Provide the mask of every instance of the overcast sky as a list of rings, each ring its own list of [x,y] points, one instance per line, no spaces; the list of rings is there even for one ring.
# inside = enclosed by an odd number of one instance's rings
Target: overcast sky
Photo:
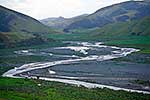
[[[128,0],[0,0],[0,5],[2,5],[9,8],[20,12],[28,15],[37,19],[42,19],[50,17],[60,17],[58,16],[68,17],[66,18],[76,16],[81,14],[85,14],[92,13],[101,8],[106,6],[121,2],[126,1],[130,1]]]

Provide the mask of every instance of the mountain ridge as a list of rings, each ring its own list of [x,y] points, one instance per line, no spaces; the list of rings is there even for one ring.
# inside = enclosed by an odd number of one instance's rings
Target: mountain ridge
[[[64,29],[65,31],[75,29],[90,28],[99,27],[103,27],[105,25],[116,22],[120,21],[122,22],[138,19],[142,18],[146,16],[150,16],[150,3],[149,3],[146,1],[126,1],[128,2],[124,2],[122,3],[116,4],[102,8],[93,13],[89,15],[83,19],[75,22],[71,24],[66,28]]]
[[[84,14],[82,15],[81,15],[69,18],[65,18],[60,16],[61,17],[52,17],[40,20],[40,22],[52,28],[59,28],[64,29],[65,28],[72,23],[76,21],[80,20],[85,17],[89,15],[88,14]]]

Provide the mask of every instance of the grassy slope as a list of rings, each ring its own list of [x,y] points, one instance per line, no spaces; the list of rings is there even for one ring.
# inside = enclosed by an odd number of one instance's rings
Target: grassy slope
[[[23,32],[1,32],[0,35],[3,36],[4,36],[8,39],[10,40],[8,41],[15,42],[20,41],[32,38],[36,37],[32,34],[27,33]]]
[[[0,28],[1,29],[0,31],[4,32],[19,32],[17,31],[21,32],[19,31],[34,32],[42,33],[47,32],[54,32],[53,30],[42,24],[37,20],[31,17],[18,12],[12,10],[4,7],[2,6],[0,6],[0,12],[1,10],[0,15],[1,21],[0,25],[4,26],[2,28],[8,27],[7,28],[9,29],[5,29],[5,31],[4,30]]]
[[[132,93],[121,91],[115,91],[107,89],[89,89],[82,87],[78,87],[62,84],[64,83],[50,82],[43,81],[37,80],[19,79],[4,78],[0,78],[0,99],[9,100],[149,100],[150,96],[150,95],[139,94],[137,93]],[[41,86],[38,86],[38,84],[41,84]]]
[[[38,34],[39,35],[30,34],[32,33],[22,32],[0,32],[0,42],[1,40],[0,44],[0,48],[3,48],[1,49],[5,48],[10,47],[8,48],[23,46],[27,46],[39,44],[47,42],[47,41],[46,37],[45,40],[42,35]]]
[[[4,7],[2,6],[0,6],[0,48],[8,47],[12,47],[28,45],[36,44],[36,42],[38,42],[37,44],[43,43],[46,42],[46,39],[43,39],[43,35],[46,34],[55,33],[59,33],[54,30],[44,25],[37,20],[31,17],[20,13]]]
[[[118,22],[125,22],[130,20],[139,19],[144,18],[142,17],[148,16],[150,15],[149,8],[150,10],[150,6],[148,2],[144,1],[126,1],[128,2],[124,2],[117,4],[109,6],[103,8],[98,10],[95,12],[91,14],[79,21],[77,21],[68,26],[65,30],[81,29],[85,29],[97,27],[102,27],[111,23]]]

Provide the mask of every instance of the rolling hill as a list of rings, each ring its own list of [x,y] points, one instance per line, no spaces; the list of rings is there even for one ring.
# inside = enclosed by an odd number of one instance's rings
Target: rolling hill
[[[127,1],[129,2],[125,2],[113,5],[100,9],[93,13],[78,21],[76,21],[68,26],[68,27],[64,29],[66,31],[76,29],[85,29],[89,28],[102,27],[108,24],[119,22],[129,22],[133,20],[136,20],[141,19],[146,16],[150,16],[150,2],[146,1]]]
[[[117,22],[110,24],[104,26],[100,28],[91,29],[82,31],[84,33],[89,33],[87,34],[93,33],[90,35],[96,37],[94,36],[104,37],[102,38],[107,37],[113,38],[111,37],[127,36],[150,36],[150,16],[146,16],[148,17],[145,17],[139,20],[136,20],[124,22]]]
[[[6,47],[15,47],[17,45],[28,45],[41,43],[45,41],[47,39],[42,38],[41,35],[44,34],[51,33],[55,33],[55,31],[49,28],[41,23],[37,20],[33,18],[28,16],[15,11],[9,9],[2,6],[0,6],[0,46],[1,48]]]

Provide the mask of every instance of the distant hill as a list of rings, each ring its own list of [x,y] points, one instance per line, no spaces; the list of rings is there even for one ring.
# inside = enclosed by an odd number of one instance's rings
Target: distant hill
[[[83,32],[80,33],[86,33],[91,35],[89,36],[92,38],[117,38],[127,36],[127,37],[134,36],[150,36],[150,15],[149,17],[145,17],[139,20],[135,20],[128,22],[130,21],[126,22],[118,22],[106,25],[104,27],[98,28],[88,30],[84,30]],[[89,33],[93,33],[91,34]]]
[[[84,14],[82,15],[70,18],[59,17],[57,18],[47,18],[39,21],[42,23],[52,28],[57,28],[64,29],[65,28],[74,22],[78,21],[86,17],[87,15],[88,17],[88,14]]]
[[[119,22],[127,22],[129,21],[141,19],[146,16],[150,16],[150,2],[148,2],[148,0],[144,1],[130,1],[117,4],[106,7],[98,10],[94,13],[89,15],[82,19],[78,21],[76,21],[71,24],[66,28],[64,30],[66,31],[74,29],[80,29],[89,28],[102,27],[108,24]]]
[[[54,33],[55,31],[49,28],[41,23],[37,20],[33,18],[28,16],[15,11],[9,9],[2,6],[0,6],[0,47],[5,47],[5,46],[9,47],[13,47],[19,44],[20,45],[27,45],[41,43],[47,39],[43,40],[41,36],[43,34],[50,33]],[[30,40],[30,44],[29,42]]]

